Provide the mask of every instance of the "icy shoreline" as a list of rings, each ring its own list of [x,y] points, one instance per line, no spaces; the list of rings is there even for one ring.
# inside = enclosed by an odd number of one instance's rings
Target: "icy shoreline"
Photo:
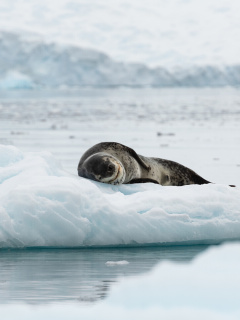
[[[46,152],[32,153],[23,153],[15,147],[1,145],[0,152],[0,248],[49,247],[127,246],[152,245],[219,243],[225,240],[240,240],[240,190],[223,185],[211,185],[176,187],[163,187],[158,185],[148,184],[123,185],[119,187],[97,183],[69,174],[63,170],[51,154]]]

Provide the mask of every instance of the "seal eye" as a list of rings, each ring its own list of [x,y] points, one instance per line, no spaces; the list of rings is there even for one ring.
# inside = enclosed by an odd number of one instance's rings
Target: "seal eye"
[[[113,172],[114,170],[114,165],[110,164],[108,166],[108,172]]]

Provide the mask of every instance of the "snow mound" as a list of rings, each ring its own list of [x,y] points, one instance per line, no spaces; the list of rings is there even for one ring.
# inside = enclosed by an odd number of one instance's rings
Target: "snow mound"
[[[196,185],[180,187],[164,187],[153,184],[142,184],[113,186],[92,181],[66,173],[49,152],[29,153],[24,153],[11,146],[0,146],[0,248],[40,247],[74,247],[97,246],[148,245],[156,244],[161,245],[184,244],[217,243],[226,240],[240,239],[240,190],[223,185]]]

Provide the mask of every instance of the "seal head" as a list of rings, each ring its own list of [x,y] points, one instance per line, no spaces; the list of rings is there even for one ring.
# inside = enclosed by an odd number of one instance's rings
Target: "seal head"
[[[116,185],[124,183],[125,178],[126,174],[123,164],[118,159],[111,155],[103,152],[99,152],[92,155],[87,158],[82,164],[82,165],[78,167],[78,175],[82,177],[86,178],[105,183]]]

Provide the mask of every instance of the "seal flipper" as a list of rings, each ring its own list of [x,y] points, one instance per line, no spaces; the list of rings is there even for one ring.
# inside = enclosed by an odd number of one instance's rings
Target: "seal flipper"
[[[128,184],[139,183],[148,183],[148,182],[152,183],[159,184],[156,180],[148,178],[135,178],[137,179],[132,179],[132,180],[128,182]]]
[[[145,169],[148,171],[150,171],[151,167],[144,162],[134,150],[126,146],[122,145],[124,148],[129,154],[130,155]]]

